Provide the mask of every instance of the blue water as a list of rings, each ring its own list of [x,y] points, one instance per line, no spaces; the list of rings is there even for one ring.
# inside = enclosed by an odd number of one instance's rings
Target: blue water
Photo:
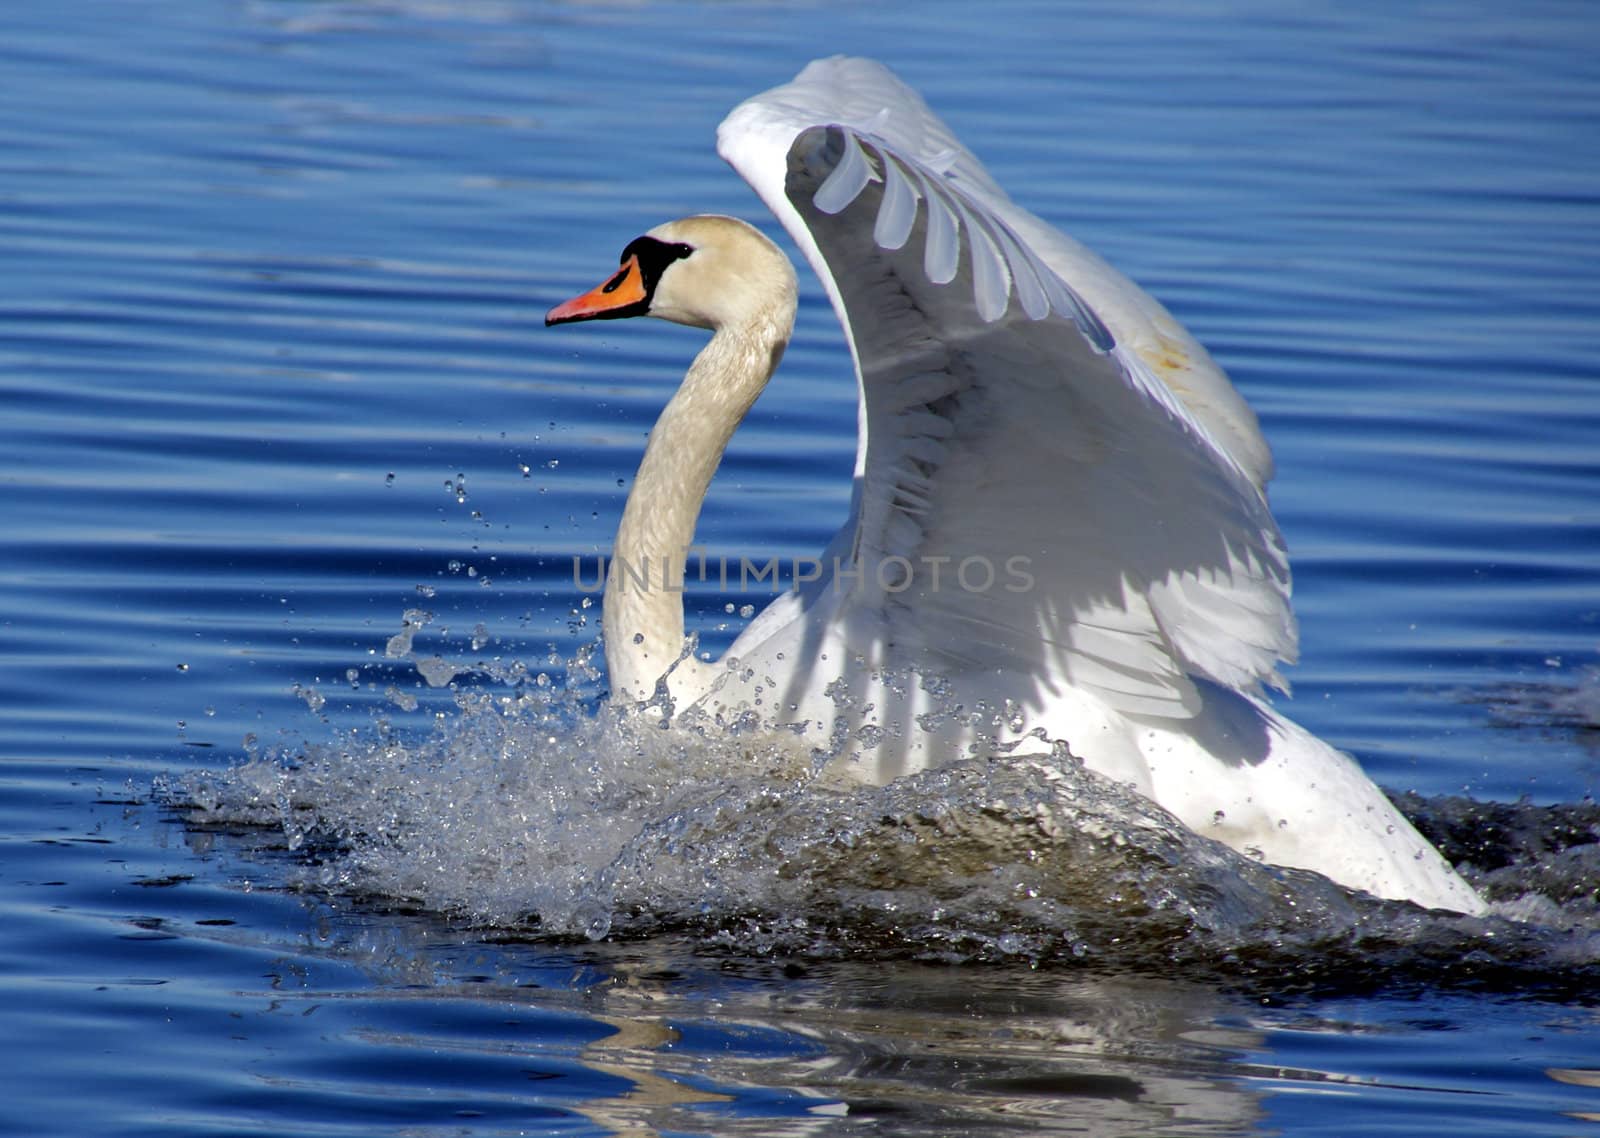
[[[789,1133],[1584,1134],[1600,1116],[1595,971],[1600,861],[1560,843],[1534,807],[1580,808],[1600,773],[1600,40],[1591,5],[992,4],[976,6],[657,4],[66,0],[0,6],[0,840],[0,1132],[35,1135]],[[1377,914],[1367,965],[1254,943],[1161,969],[1082,933],[1085,959],[918,950],[914,935],[837,929],[810,954],[754,917],[590,941],[542,939],[532,921],[488,921],[472,899],[377,887],[399,873],[269,827],[203,824],[171,789],[256,758],[321,753],[357,792],[399,739],[446,738],[466,770],[485,763],[482,696],[599,690],[577,659],[599,630],[571,562],[606,550],[644,437],[699,337],[664,325],[544,331],[543,309],[599,279],[625,241],[667,217],[730,211],[777,230],[711,147],[716,122],[738,100],[835,51],[879,56],[920,89],[1019,201],[1086,241],[1167,303],[1229,370],[1260,414],[1279,461],[1272,501],[1292,547],[1303,650],[1291,712],[1394,789],[1506,804],[1538,849],[1498,877],[1502,917],[1434,958],[1394,912]],[[700,529],[712,553],[806,556],[819,550],[846,510],[855,428],[849,361],[819,288],[806,278],[795,345],[725,460]],[[707,591],[690,601],[705,642],[726,643],[749,599]],[[426,849],[464,864],[492,854],[441,824]],[[415,640],[389,654],[412,609]]]

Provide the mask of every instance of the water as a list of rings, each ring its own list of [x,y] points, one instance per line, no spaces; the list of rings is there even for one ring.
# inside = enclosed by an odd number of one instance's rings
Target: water
[[[70,1],[0,12],[0,368],[5,508],[0,564],[3,1130],[21,1134],[1008,1133],[1583,1134],[1600,1112],[1596,1086],[1594,781],[1600,635],[1600,417],[1595,30],[1584,4],[1339,7],[1018,4],[870,12],[860,6],[267,3],[180,5]],[[619,747],[585,654],[599,627],[571,566],[606,550],[644,434],[699,338],[661,325],[545,334],[543,308],[594,282],[628,238],[687,211],[736,212],[774,229],[710,143],[727,108],[835,50],[880,56],[922,91],[1020,201],[1087,241],[1168,303],[1226,365],[1261,415],[1280,462],[1272,497],[1293,551],[1304,650],[1292,710],[1437,825],[1500,906],[1489,924],[1420,917],[1221,856],[1097,787],[972,778],[831,797],[780,762],[718,784],[723,742],[660,738]],[[807,278],[795,345],[725,461],[700,530],[711,554],[804,557],[819,550],[845,509],[855,421],[849,364],[819,289]],[[725,645],[760,599],[708,590],[690,600],[705,645]],[[1008,841],[1020,854],[995,875],[982,857]],[[1131,851],[1093,835],[1138,832]]]

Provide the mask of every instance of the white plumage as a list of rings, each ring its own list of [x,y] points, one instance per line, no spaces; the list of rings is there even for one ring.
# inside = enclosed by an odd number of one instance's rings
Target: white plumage
[[[683,657],[682,598],[608,581],[605,635],[614,691],[647,697],[663,677],[675,708],[793,728],[838,750],[837,769],[872,782],[979,753],[1047,754],[1060,741],[1094,770],[1134,785],[1198,831],[1277,863],[1315,869],[1353,888],[1469,912],[1482,903],[1349,759],[1280,716],[1260,694],[1297,651],[1285,548],[1263,492],[1273,464],[1253,414],[1206,352],[1157,302],[1086,249],[1014,204],[918,96],[879,64],[846,58],[813,62],[793,82],[740,104],[719,127],[718,149],[777,215],[826,288],[846,333],[860,380],[860,432],[852,516],[823,557],[823,576],[768,606],[715,666]],[[693,218],[652,229],[603,288],[551,311],[550,322],[646,313],[715,329],[653,434],[617,538],[616,561],[682,560],[721,448],[774,368],[793,323],[793,272],[763,237],[732,219]]]

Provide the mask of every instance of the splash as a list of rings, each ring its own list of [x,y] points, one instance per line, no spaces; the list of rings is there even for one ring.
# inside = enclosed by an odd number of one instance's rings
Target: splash
[[[1499,805],[1491,826],[1482,803],[1402,799],[1403,807],[1500,902],[1491,919],[1448,916],[1350,894],[1315,874],[1263,865],[1190,831],[1150,801],[1087,770],[1063,752],[1051,757],[986,756],[871,788],[831,776],[828,756],[795,737],[669,717],[660,705],[620,708],[601,700],[593,644],[546,673],[517,665],[473,668],[416,655],[411,640],[426,614],[407,613],[402,651],[428,682],[448,669],[455,707],[422,730],[402,731],[383,721],[341,739],[258,753],[229,769],[188,776],[170,794],[194,824],[269,833],[295,853],[292,885],[413,905],[472,925],[543,937],[591,939],[682,933],[740,952],[964,960],[1013,959],[1280,971],[1284,960],[1316,957],[1328,970],[1369,970],[1374,957],[1420,972],[1476,955],[1480,975],[1520,972],[1554,961],[1587,973],[1600,964],[1600,809],[1579,804],[1557,817]]]

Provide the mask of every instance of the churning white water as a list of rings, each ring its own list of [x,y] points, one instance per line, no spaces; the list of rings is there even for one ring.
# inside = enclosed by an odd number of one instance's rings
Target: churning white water
[[[389,649],[431,683],[455,682],[454,707],[422,730],[381,720],[338,737],[256,752],[239,765],[188,777],[168,791],[194,824],[255,834],[296,854],[298,886],[400,902],[470,922],[545,937],[594,939],[685,930],[739,951],[913,956],[949,960],[1008,958],[1229,966],[1317,954],[1331,967],[1383,950],[1425,969],[1448,952],[1477,952],[1494,969],[1534,960],[1558,929],[1567,963],[1585,967],[1600,959],[1600,923],[1593,898],[1561,883],[1594,880],[1598,809],[1485,806],[1465,800],[1406,800],[1406,808],[1498,904],[1488,920],[1438,914],[1351,894],[1314,874],[1263,865],[1187,829],[1150,801],[1087,770],[1062,750],[1051,759],[984,756],[873,788],[834,776],[828,753],[751,725],[744,731],[666,717],[658,705],[619,709],[599,699],[593,644],[539,672],[522,664],[456,665],[414,652],[411,637],[426,617],[410,613]]]

